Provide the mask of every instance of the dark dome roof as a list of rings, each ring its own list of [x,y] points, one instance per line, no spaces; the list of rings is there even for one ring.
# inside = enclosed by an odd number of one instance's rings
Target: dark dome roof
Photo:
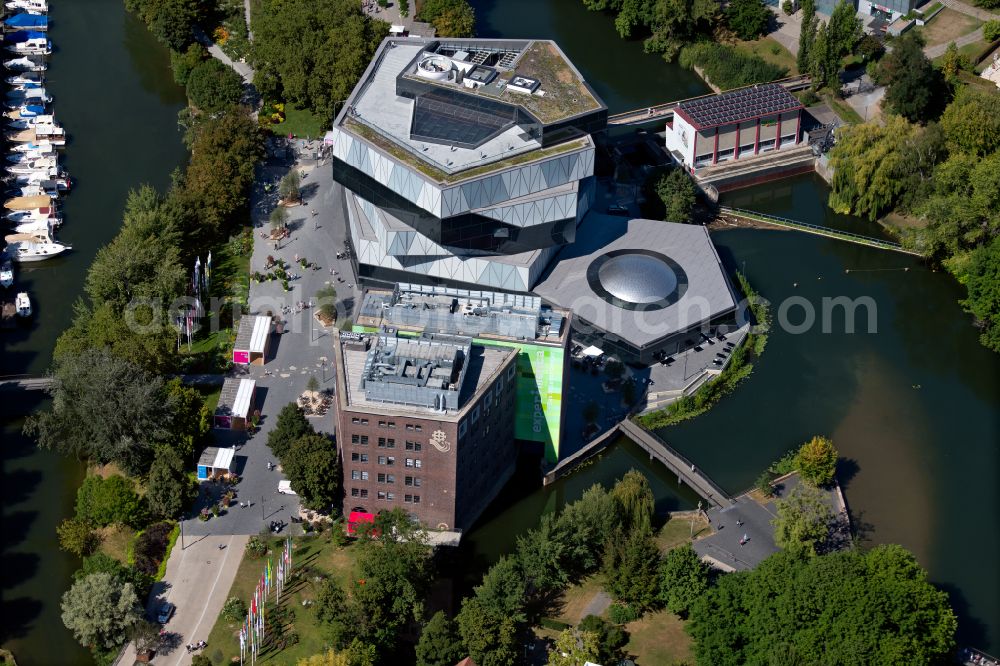
[[[626,253],[609,258],[599,267],[598,277],[600,284],[609,294],[622,301],[638,304],[652,304],[667,298],[678,288],[678,276],[669,265],[657,257],[639,253]]]

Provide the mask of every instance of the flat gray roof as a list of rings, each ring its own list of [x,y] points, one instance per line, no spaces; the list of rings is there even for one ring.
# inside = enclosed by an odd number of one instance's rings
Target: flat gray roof
[[[564,247],[533,290],[539,296],[637,347],[642,347],[671,334],[688,329],[736,309],[736,298],[707,230],[701,226],[607,215],[591,211],[578,230],[576,242]],[[629,250],[663,255],[678,265],[686,278],[686,289],[678,289],[679,298],[667,306],[654,309],[629,309],[615,305],[594,290],[587,275],[593,263],[604,260],[609,253],[628,254]]]

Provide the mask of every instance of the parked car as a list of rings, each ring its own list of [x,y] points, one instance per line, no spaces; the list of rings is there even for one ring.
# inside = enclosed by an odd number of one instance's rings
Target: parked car
[[[288,480],[281,480],[278,484],[278,494],[294,495],[298,495],[291,487],[291,482]]]
[[[171,602],[163,602],[157,612],[156,621],[161,624],[166,624],[175,612],[176,608]]]
[[[608,207],[607,211],[609,214],[620,215],[628,215],[629,211],[628,207],[620,204],[613,204]]]

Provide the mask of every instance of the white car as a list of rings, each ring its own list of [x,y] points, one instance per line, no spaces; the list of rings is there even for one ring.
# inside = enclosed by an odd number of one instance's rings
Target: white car
[[[280,480],[278,486],[278,494],[294,495],[298,495],[291,487],[291,482],[288,480]]]

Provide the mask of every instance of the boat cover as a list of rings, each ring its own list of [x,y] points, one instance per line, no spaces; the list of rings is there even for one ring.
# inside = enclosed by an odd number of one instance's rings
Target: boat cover
[[[42,28],[47,27],[48,18],[44,15],[37,15],[23,12],[7,18],[4,22],[5,25],[12,27],[29,29],[32,28]]]
[[[22,30],[9,33],[3,36],[6,43],[19,43],[28,41],[32,39],[47,39],[47,35],[42,32],[27,30]]]

